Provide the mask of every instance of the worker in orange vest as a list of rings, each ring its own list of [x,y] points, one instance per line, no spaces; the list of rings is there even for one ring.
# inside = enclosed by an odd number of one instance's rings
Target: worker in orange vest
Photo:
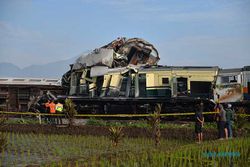
[[[55,114],[56,112],[55,107],[56,109],[56,106],[53,100],[51,102],[49,99],[47,103],[45,103],[45,107],[48,108],[49,108],[49,113],[51,114]],[[48,117],[50,118],[50,123],[53,124],[55,123],[55,120],[53,116]]]

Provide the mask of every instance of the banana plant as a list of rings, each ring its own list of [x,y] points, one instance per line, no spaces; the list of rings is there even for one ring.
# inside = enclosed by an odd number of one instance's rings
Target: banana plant
[[[157,148],[160,144],[161,131],[160,130],[160,116],[162,105],[162,104],[157,103],[155,107],[154,113],[152,115],[148,120],[148,122],[150,126],[152,129],[152,130],[153,137],[155,141],[155,145]]]
[[[66,118],[68,118],[69,122],[69,126],[72,126],[74,123],[74,118],[77,113],[77,112],[75,108],[76,105],[74,104],[72,100],[67,98],[65,101],[65,110]]]
[[[121,127],[110,127],[109,130],[109,137],[111,141],[113,146],[116,147],[117,147],[120,142],[122,139],[124,135],[122,131],[123,128]]]

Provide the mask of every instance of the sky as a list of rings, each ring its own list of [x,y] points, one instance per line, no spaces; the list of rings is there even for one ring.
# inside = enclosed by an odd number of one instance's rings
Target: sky
[[[138,37],[146,40],[153,44],[158,49],[161,59],[159,63],[163,65],[190,66],[218,66],[225,68],[241,67],[245,65],[250,65],[250,0],[158,0],[48,0],[0,0],[0,62],[7,62],[12,63],[22,68],[31,65],[44,64],[61,60],[66,60],[104,45],[119,37],[125,37],[129,38]]]

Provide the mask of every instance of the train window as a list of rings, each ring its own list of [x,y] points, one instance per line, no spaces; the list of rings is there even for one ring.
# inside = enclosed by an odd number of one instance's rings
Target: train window
[[[121,84],[120,92],[120,96],[125,96],[126,92],[127,83],[128,81],[128,77],[123,77]]]
[[[221,83],[228,83],[229,81],[229,77],[227,76],[222,76],[221,79]]]
[[[235,76],[222,76],[221,79],[221,83],[237,83],[238,82],[238,78],[236,74]]]
[[[178,95],[186,95],[187,93],[187,88],[188,90],[187,85],[187,78],[179,77],[181,78],[177,78],[177,87]]]
[[[166,85],[169,84],[169,78],[162,78],[162,84]]]
[[[229,82],[232,83],[237,83],[237,76],[229,76]]]

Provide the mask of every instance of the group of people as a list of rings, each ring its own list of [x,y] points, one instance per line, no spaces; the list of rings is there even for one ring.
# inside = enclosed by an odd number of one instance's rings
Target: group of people
[[[48,100],[44,105],[45,105],[47,113],[54,114],[59,113],[57,114],[62,114],[63,112],[63,104],[60,103],[60,102],[52,100]],[[46,116],[48,123],[53,124],[62,124],[62,117],[60,116],[54,117],[56,116],[48,116],[47,118]]]
[[[233,105],[229,104],[224,108],[222,104],[219,104],[218,107],[218,115],[217,113],[216,118],[218,130],[219,133],[218,134],[219,139],[223,140],[222,139],[224,138],[229,139],[227,138],[232,138],[233,136],[232,123],[234,119],[234,111],[232,110],[232,106]]]
[[[225,106],[224,108],[223,105],[218,103],[215,107],[215,109],[217,112],[215,116],[216,122],[217,122],[218,134],[218,138],[221,140],[231,138],[233,137],[233,133],[232,126],[234,118],[234,111],[231,104],[227,104],[226,108]],[[201,143],[203,140],[203,134],[204,118],[203,114],[202,114],[204,110],[204,106],[203,102],[201,102],[195,114],[195,130],[196,136],[198,140],[198,143]]]

